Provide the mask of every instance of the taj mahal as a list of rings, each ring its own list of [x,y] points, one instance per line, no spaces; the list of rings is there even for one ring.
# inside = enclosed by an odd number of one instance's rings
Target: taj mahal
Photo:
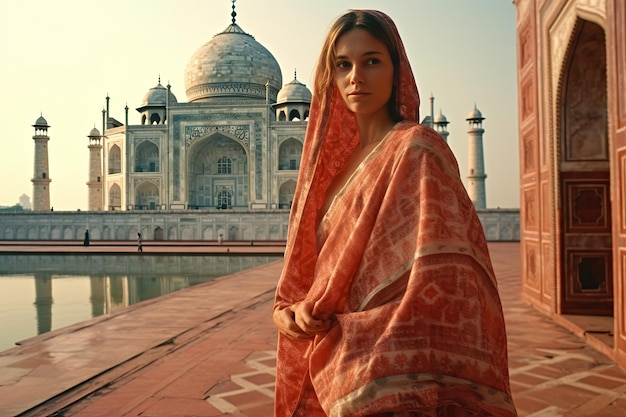
[[[136,108],[141,124],[130,124],[129,106],[125,106],[125,119],[122,123],[109,115],[109,96],[102,112],[102,127],[92,129],[88,135],[89,143],[88,211],[81,216],[101,215],[98,221],[80,221],[78,226],[69,230],[64,226],[54,232],[52,222],[44,231],[25,225],[23,230],[5,230],[3,238],[62,238],[78,238],[88,227],[93,238],[114,239],[132,238],[133,233],[140,232],[147,238],[182,239],[213,239],[220,235],[233,239],[284,239],[298,174],[312,94],[308,87],[297,79],[295,71],[291,80],[284,85],[280,65],[270,51],[237,25],[234,1],[230,24],[192,54],[186,65],[184,79],[187,102],[180,101],[173,93],[170,85],[163,86],[161,80],[144,95],[141,105]],[[482,140],[484,116],[474,107],[467,118],[470,147],[470,171],[468,177],[468,192],[477,209],[486,209],[485,175]],[[42,116],[34,123],[35,165],[33,179],[33,212],[50,212],[47,142],[48,121]],[[498,237],[503,232],[507,240],[516,240],[519,232],[519,210],[505,219],[508,226],[500,227],[501,219],[495,220]],[[421,122],[434,128],[447,140],[448,119],[442,114],[434,115],[434,99],[431,95],[431,114]],[[105,214],[134,213],[120,224],[118,216],[113,224]],[[147,211],[153,213],[150,225],[140,224]],[[168,216],[179,220],[155,223],[154,219]],[[182,218],[188,218],[185,225],[180,224]],[[212,215],[197,217],[208,212]]]
[[[160,82],[146,93],[138,110],[141,120],[141,125],[128,125],[128,107],[124,125],[108,116],[108,107],[103,117],[104,135],[94,128],[90,134],[90,168],[88,209],[92,211],[115,210],[248,209],[289,209],[295,187],[311,98],[311,91],[295,78],[284,87],[279,63],[267,49],[237,25],[234,10],[232,23],[195,52],[187,64],[185,75],[186,102],[179,102],[172,92],[170,86],[164,87]],[[103,161],[102,174],[97,163]]]

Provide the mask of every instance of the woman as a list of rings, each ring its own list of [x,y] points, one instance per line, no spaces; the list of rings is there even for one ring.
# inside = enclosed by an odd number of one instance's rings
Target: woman
[[[381,12],[363,10],[347,12],[332,25],[318,62],[308,128],[304,144],[301,169],[292,210],[284,268],[277,290],[273,318],[279,330],[275,406],[276,416],[516,416],[509,385],[505,327],[497,288],[481,224],[461,182],[455,158],[438,133],[418,124],[419,97],[415,81],[402,43],[393,21]]]

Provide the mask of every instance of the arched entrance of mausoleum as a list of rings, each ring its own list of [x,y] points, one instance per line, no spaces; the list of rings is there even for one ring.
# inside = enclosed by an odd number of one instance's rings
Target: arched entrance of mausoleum
[[[240,207],[247,208],[249,203],[249,180],[248,155],[245,147],[237,140],[220,133],[214,133],[204,138],[197,140],[191,145],[189,152],[187,173],[188,183],[188,202],[189,208],[208,208],[227,209]]]
[[[608,122],[606,41],[603,28],[595,23],[578,18],[574,26],[561,71],[559,91],[557,98],[556,157],[558,176],[558,203],[560,207],[560,216],[557,221],[558,239],[557,264],[558,314],[613,316],[613,277],[611,209],[610,151]]]

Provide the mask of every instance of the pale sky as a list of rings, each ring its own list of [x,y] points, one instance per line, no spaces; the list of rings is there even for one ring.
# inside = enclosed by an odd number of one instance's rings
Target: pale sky
[[[186,102],[184,71],[193,53],[231,23],[231,1],[224,0],[0,0],[0,79],[3,85],[0,97],[0,206],[14,206],[22,194],[32,197],[34,150],[34,123],[41,113],[49,123],[49,169],[51,204],[55,210],[86,210],[87,203],[88,157],[88,134],[94,126],[101,130],[105,97],[110,96],[110,116],[124,123],[124,106],[129,105],[129,124],[140,124],[138,108],[146,92],[157,84],[160,75],[163,86],[170,84],[178,102]],[[484,149],[488,208],[519,208],[519,182],[515,21],[515,7],[510,0],[237,0],[237,24],[271,52],[281,67],[284,85],[292,81],[295,68],[299,80],[312,89],[313,70],[324,36],[335,18],[349,8],[374,8],[387,13],[396,23],[408,53],[421,95],[421,118],[430,113],[429,97],[434,94],[436,115],[441,111],[450,122],[448,143],[457,157],[464,182],[468,172],[468,141],[466,116],[476,105],[485,118]]]

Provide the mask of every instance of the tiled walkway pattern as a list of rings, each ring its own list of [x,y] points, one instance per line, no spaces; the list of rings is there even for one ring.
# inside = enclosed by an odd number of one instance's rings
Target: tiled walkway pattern
[[[244,362],[249,367],[253,369],[249,372],[231,375],[230,380],[219,384],[212,388],[208,393],[207,401],[216,408],[225,414],[233,413],[248,408],[255,403],[254,398],[257,397],[258,405],[263,405],[268,403],[273,403],[276,369],[276,351],[258,351],[251,354]]]
[[[238,307],[168,340],[167,351],[154,348],[86,382],[99,386],[90,396],[85,386],[58,416],[69,417],[211,417],[215,416],[256,417],[272,417],[275,370],[276,331],[271,321],[272,289],[280,269],[280,263],[249,272],[254,275],[257,295],[252,303],[241,300]],[[509,342],[511,384],[520,416],[545,417],[626,417],[626,372],[570,332],[536,311],[520,299],[519,243],[497,243],[490,246],[504,308]],[[191,291],[205,291],[205,297],[215,297],[218,287],[204,286]],[[50,403],[47,407],[20,416],[46,416],[46,412],[56,408]],[[237,289],[233,279],[222,281],[231,295]],[[195,309],[188,296],[182,309]],[[181,312],[172,309],[170,313],[174,317]],[[9,414],[2,414],[2,401],[0,397],[0,417]],[[213,303],[221,304],[218,296]]]
[[[508,333],[510,379],[516,405],[520,416],[544,417],[566,416],[571,417],[626,417],[626,372],[618,367],[605,356],[588,345],[584,341],[523,302],[520,296],[521,289],[519,243],[498,243],[489,245],[493,263],[497,274]]]

